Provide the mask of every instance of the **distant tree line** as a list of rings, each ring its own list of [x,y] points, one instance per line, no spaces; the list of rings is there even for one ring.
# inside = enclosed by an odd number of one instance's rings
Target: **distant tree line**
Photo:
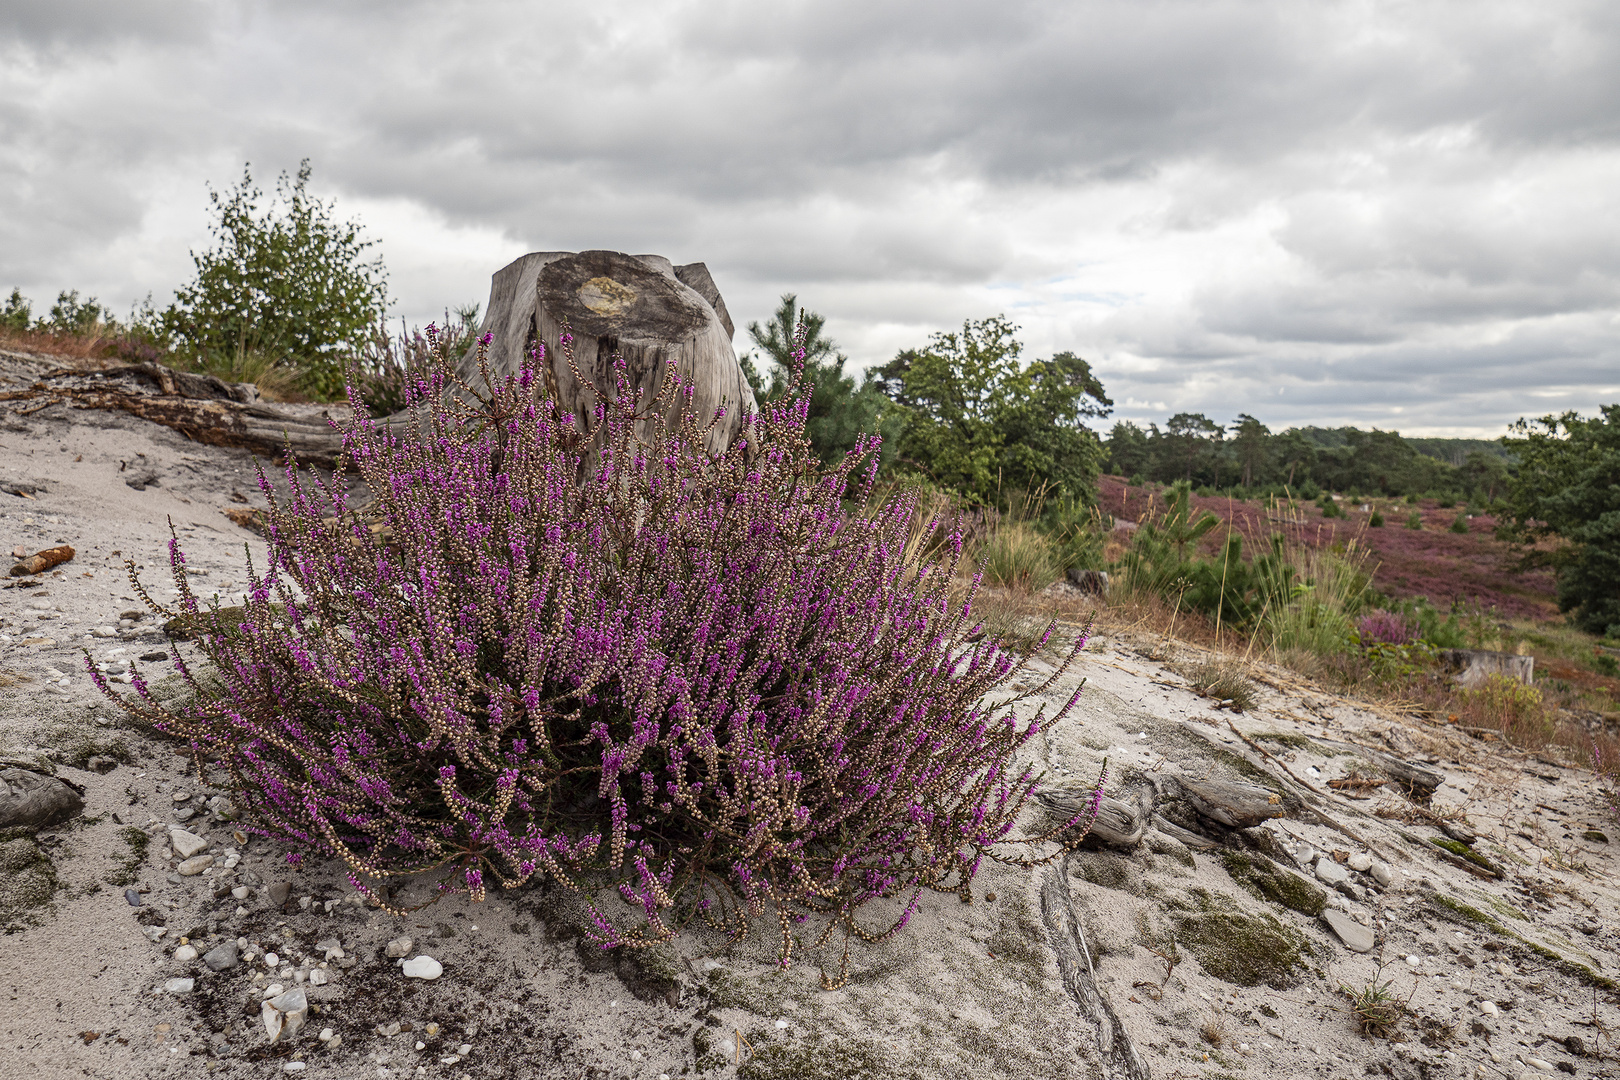
[[[1490,503],[1506,496],[1513,470],[1511,454],[1499,443],[1480,440],[1413,440],[1387,430],[1292,428],[1277,433],[1246,412],[1224,427],[1203,413],[1178,413],[1163,425],[1149,424],[1146,429],[1126,420],[1115,423],[1105,442],[1108,472],[1134,480],[1167,483],[1183,481],[1202,489],[1254,491],[1285,488],[1314,499],[1323,490],[1389,496],[1432,495]]]

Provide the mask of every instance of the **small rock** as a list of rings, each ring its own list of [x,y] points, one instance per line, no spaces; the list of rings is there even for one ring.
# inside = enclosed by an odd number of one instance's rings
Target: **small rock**
[[[196,960],[199,955],[197,949],[189,944],[181,946],[175,950],[174,958],[177,962],[186,963]]]
[[[1393,883],[1394,876],[1387,864],[1376,860],[1371,863],[1368,872],[1380,886],[1387,888]]]
[[[139,659],[145,662],[159,662],[167,660],[169,657],[167,652],[161,651],[155,651],[142,654]]]
[[[404,962],[401,969],[403,974],[409,978],[417,978],[430,981],[438,978],[443,973],[443,966],[435,959],[426,955],[420,955]]]
[[[272,904],[279,906],[285,904],[291,892],[291,884],[286,882],[278,882],[269,886],[267,894]]]
[[[166,927],[160,926],[146,926],[141,928],[142,933],[147,937],[149,941],[155,943],[163,937],[167,932]]]
[[[293,1060],[286,1062],[283,1066],[283,1071],[290,1073],[299,1073],[305,1070],[306,1064],[302,1061]]]
[[[79,794],[62,780],[17,768],[0,769],[0,829],[19,828],[35,829],[64,822],[82,812],[84,804]]]
[[[458,1048],[457,1052],[460,1057],[465,1057],[471,1054],[473,1048],[470,1043],[463,1043]]]
[[[138,891],[132,888],[127,888],[124,894],[127,902],[133,907],[138,907],[142,906],[143,901]]]
[[[1545,1073],[1550,1073],[1555,1071],[1555,1066],[1551,1063],[1543,1059],[1535,1057],[1530,1057],[1525,1059],[1525,1063],[1531,1067]]]
[[[328,1027],[322,1029],[318,1036],[319,1041],[323,1042],[327,1042],[333,1038],[334,1034],[334,1030]]]
[[[191,978],[171,978],[164,985],[165,992],[175,995],[182,995],[192,993],[196,981]]]
[[[318,968],[308,971],[308,981],[313,986],[320,986],[325,985],[329,982],[330,978],[328,971]]]
[[[1364,852],[1354,852],[1349,857],[1346,864],[1353,870],[1360,872],[1367,872],[1371,867],[1373,861],[1370,855]]]
[[[244,901],[250,896],[250,890],[248,886],[237,886],[231,890],[231,896],[238,901]]]
[[[262,1002],[261,1015],[271,1044],[283,1039],[290,1040],[302,1026],[308,1015],[308,1004],[305,992],[300,986]]]
[[[1366,953],[1371,951],[1375,944],[1375,936],[1373,931],[1357,922],[1344,912],[1334,909],[1326,909],[1322,914],[1323,920],[1348,949],[1358,953]]]
[[[1478,1003],[1479,1010],[1486,1015],[1494,1016],[1499,1015],[1499,1009],[1496,1003],[1487,999]]]
[[[182,789],[177,789],[172,792],[171,799],[176,804],[184,803],[190,799],[190,793]]]
[[[183,859],[189,859],[205,851],[209,845],[208,840],[184,829],[170,827],[169,832],[169,838],[177,854]]]
[[[181,861],[176,868],[176,872],[183,877],[196,876],[214,864],[214,856],[205,854]]]
[[[273,952],[267,952],[263,958],[265,965],[270,968],[274,968],[278,966],[280,962],[280,956]]]
[[[226,941],[209,950],[203,957],[204,964],[215,972],[226,970],[237,965],[240,959],[237,943],[233,941]]]
[[[1348,871],[1329,856],[1323,855],[1316,860],[1315,873],[1318,879],[1329,885],[1335,885],[1348,880]]]
[[[385,955],[390,958],[401,958],[409,955],[415,942],[409,937],[401,937],[388,942],[385,948]]]
[[[1411,967],[1416,968],[1421,967],[1423,962],[1422,958],[1414,954],[1409,954],[1404,957],[1405,962]]]

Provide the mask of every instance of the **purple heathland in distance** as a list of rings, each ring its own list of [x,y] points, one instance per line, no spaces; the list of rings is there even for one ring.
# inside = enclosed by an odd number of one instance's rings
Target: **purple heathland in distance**
[[[916,500],[873,497],[878,439],[867,439],[837,467],[821,467],[803,434],[808,394],[766,407],[718,457],[705,449],[706,420],[690,412],[691,388],[672,376],[649,402],[630,389],[621,360],[582,424],[546,398],[547,360],[537,349],[529,366],[482,397],[454,380],[447,358],[411,376],[409,422],[383,425],[356,400],[356,419],[343,424],[345,457],[375,498],[361,517],[340,474],[328,482],[288,464],[284,497],[264,479],[269,557],[237,618],[211,613],[190,593],[177,540],[169,545],[182,614],[195,622],[211,672],[176,665],[196,697],[165,708],[137,678],[137,698],[119,702],[220,763],[255,828],[301,855],[342,859],[356,888],[387,904],[382,878],[435,871],[441,891],[471,894],[540,877],[590,894],[609,880],[645,923],[628,929],[592,902],[593,935],[605,946],[662,942],[694,916],[736,935],[767,914],[780,926],[783,963],[792,959],[792,925],[812,915],[866,938],[852,914],[873,897],[911,897],[888,934],[904,925],[922,888],[966,892],[983,857],[1010,858],[1013,828],[1037,781],[1016,753],[1074,703],[1020,722],[1011,704],[1053,684],[988,705],[1023,663],[991,639],[977,642],[970,604],[952,586],[962,538],[952,534],[943,564],[907,560]],[[1082,813],[1064,828],[1022,841],[1073,843],[1090,823]]]

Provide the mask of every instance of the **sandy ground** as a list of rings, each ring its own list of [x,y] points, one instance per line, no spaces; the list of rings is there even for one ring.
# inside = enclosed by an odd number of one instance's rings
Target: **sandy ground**
[[[0,591],[0,759],[53,770],[85,789],[85,815],[38,837],[44,858],[7,880],[54,874],[49,904],[14,916],[0,941],[0,1077],[308,1076],[313,1077],[995,1077],[1133,1075],[1100,1048],[1080,984],[1090,972],[1147,1074],[1158,1077],[1617,1075],[1615,978],[1620,966],[1615,869],[1620,832],[1587,773],[1418,722],[1374,714],[1270,671],[1258,707],[1237,716],[1188,691],[1174,652],[1156,659],[1153,642],[1099,638],[1050,698],[1088,678],[1078,715],[1033,748],[1056,783],[1080,787],[1108,757],[1119,788],[1172,776],[1257,781],[1314,805],[1263,826],[1278,863],[1303,850],[1368,857],[1389,869],[1389,886],[1356,869],[1327,902],[1378,934],[1372,953],[1352,953],[1319,918],[1261,899],[1232,878],[1233,852],[1258,860],[1253,833],[1197,854],[1158,831],[1132,853],[1086,850],[1037,868],[990,866],[976,883],[974,902],[932,896],[898,939],[853,952],[854,977],[839,990],[822,990],[817,962],[837,966],[836,947],[778,969],[770,934],[735,946],[695,933],[658,958],[615,964],[568,933],[569,909],[532,890],[473,905],[458,897],[398,919],[357,903],[331,865],[289,870],[282,851],[241,839],[207,807],[217,794],[168,743],[127,726],[89,684],[82,655],[106,664],[174,650],[149,618],[119,623],[137,604],[120,565],[130,555],[159,599],[170,597],[164,550],[172,520],[203,590],[227,598],[243,584],[244,546],[262,561],[262,543],[220,512],[258,499],[247,454],[199,445],[144,421],[54,406],[27,416],[0,412],[0,483],[33,489],[34,498],[0,493],[0,547],[74,546],[72,562]],[[1360,800],[1330,790],[1325,781],[1368,766],[1354,744],[1396,753],[1446,777],[1430,807],[1462,811],[1501,880],[1452,864],[1429,840],[1442,834],[1382,790]],[[310,1020],[292,1042],[269,1045],[258,1013],[266,988],[315,973]],[[1408,1012],[1394,1038],[1360,1035],[1340,988],[1386,983]],[[218,861],[198,876],[178,876],[168,825],[201,834]],[[184,940],[203,951],[236,940],[257,957],[220,973],[175,955]],[[445,970],[434,982],[404,978],[385,945],[404,936]],[[1236,927],[1228,949],[1197,942],[1199,929]],[[106,774],[81,768],[92,754],[124,759]],[[172,978],[194,978],[191,993],[166,992]]]

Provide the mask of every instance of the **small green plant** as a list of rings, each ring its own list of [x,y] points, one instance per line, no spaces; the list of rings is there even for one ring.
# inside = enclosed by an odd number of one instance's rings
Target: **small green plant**
[[[32,306],[30,301],[22,295],[19,288],[13,287],[4,307],[0,309],[0,329],[20,333],[26,332],[30,328],[32,321]]]
[[[1371,514],[1368,523],[1370,528],[1382,528],[1385,524],[1385,519],[1382,513],[1375,509]]]
[[[1004,521],[996,527],[978,548],[976,554],[983,561],[985,581],[990,584],[1031,593],[1039,593],[1062,577],[1066,567],[1061,565],[1057,549],[1051,541],[1026,521]]]
[[[1440,499],[1436,504],[1438,509],[1451,509],[1455,507],[1456,503],[1456,499],[1449,495]]]
[[[1405,526],[1407,529],[1417,531],[1423,529],[1423,520],[1421,511],[1414,510],[1406,519]]]
[[[1405,495],[1404,502],[1408,505],[1416,506],[1420,502],[1419,497],[1415,492]]]
[[[1187,677],[1192,688],[1201,695],[1222,702],[1229,702],[1232,709],[1241,713],[1253,707],[1256,701],[1254,684],[1238,664],[1211,660],[1206,662],[1187,672]]]
[[[1395,994],[1392,981],[1379,982],[1375,979],[1358,990],[1342,983],[1338,989],[1350,1001],[1350,1011],[1362,1034],[1383,1038],[1388,1038],[1395,1034],[1407,1012],[1407,1004]]]
[[[1449,528],[1449,531],[1456,534],[1466,534],[1470,531],[1466,513],[1459,513],[1453,521]]]
[[[1554,733],[1556,722],[1546,707],[1540,690],[1503,674],[1492,674],[1472,689],[1464,691],[1465,711],[1476,726],[1498,729],[1507,738],[1519,745],[1536,746],[1544,744]]]

